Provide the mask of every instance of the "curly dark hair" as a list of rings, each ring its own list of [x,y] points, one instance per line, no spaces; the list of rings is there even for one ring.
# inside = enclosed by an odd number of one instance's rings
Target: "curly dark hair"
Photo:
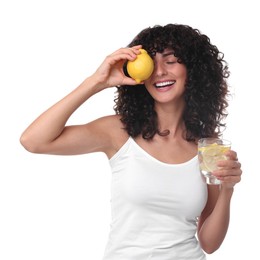
[[[228,89],[227,79],[230,75],[227,63],[224,59],[224,54],[218,50],[216,46],[212,45],[209,38],[198,30],[186,25],[176,24],[169,24],[164,26],[156,25],[153,27],[149,27],[141,31],[127,47],[131,47],[140,44],[153,58],[156,52],[161,53],[167,48],[172,49],[179,62],[185,65],[187,69],[187,79],[185,89],[185,99],[186,105],[183,117],[186,128],[185,139],[188,141],[193,141],[203,137],[217,137],[222,133],[221,129],[226,126],[223,120],[227,115],[226,109],[228,105],[227,99]],[[130,136],[135,137],[141,134],[144,139],[152,139],[155,134],[166,135],[170,132],[167,130],[161,132],[158,127],[158,120],[156,111],[154,109],[154,101],[144,86],[140,84],[136,87],[124,85],[117,88],[117,94],[114,109],[117,114],[121,115],[121,120]]]

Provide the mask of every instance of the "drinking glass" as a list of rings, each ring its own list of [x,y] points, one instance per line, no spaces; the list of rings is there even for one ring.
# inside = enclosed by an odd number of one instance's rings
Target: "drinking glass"
[[[213,171],[218,169],[217,162],[219,161],[226,160],[227,158],[225,154],[227,151],[231,149],[231,142],[228,140],[217,138],[203,138],[198,141],[198,156],[200,164],[200,170],[202,174],[205,178],[207,184],[214,185],[218,185],[222,182],[216,178],[212,173]]]

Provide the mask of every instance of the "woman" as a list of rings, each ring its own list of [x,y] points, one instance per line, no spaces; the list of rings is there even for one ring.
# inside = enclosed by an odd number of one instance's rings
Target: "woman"
[[[207,185],[200,176],[197,152],[197,140],[202,137],[217,137],[221,134],[220,130],[224,125],[223,120],[226,115],[228,89],[227,80],[229,74],[227,65],[217,47],[211,44],[209,38],[189,26],[174,24],[146,28],[137,35],[127,48],[122,48],[107,56],[95,73],[84,80],[82,84],[36,119],[21,136],[21,143],[29,152],[49,154],[70,155],[104,151],[110,162],[112,173],[112,219],[110,235],[105,252],[104,260],[185,259],[205,259],[205,253],[211,253],[218,249],[225,237],[229,224],[230,204],[235,184],[240,181],[242,170],[235,151],[227,152],[228,160],[219,162],[219,169],[213,173],[221,181],[221,185]],[[103,89],[117,86],[118,95],[115,101],[115,115],[109,115],[83,125],[67,126],[66,122],[75,111],[92,96]],[[145,48],[154,60],[154,70],[150,78],[139,84],[125,74],[125,62],[135,60],[141,48]]]

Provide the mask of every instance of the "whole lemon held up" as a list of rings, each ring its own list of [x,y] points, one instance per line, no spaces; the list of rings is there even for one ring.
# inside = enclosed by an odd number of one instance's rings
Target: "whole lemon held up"
[[[154,67],[154,63],[152,59],[149,55],[146,50],[142,49],[140,49],[140,53],[141,52],[134,61],[128,61],[127,64],[127,71],[130,77],[136,80],[137,83],[139,83],[144,80],[148,79],[151,75],[153,71]]]

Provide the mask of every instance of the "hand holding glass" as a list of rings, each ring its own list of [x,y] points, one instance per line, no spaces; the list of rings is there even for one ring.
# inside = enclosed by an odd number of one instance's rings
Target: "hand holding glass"
[[[227,151],[231,149],[231,142],[227,140],[216,138],[203,138],[198,141],[198,154],[200,165],[200,169],[202,174],[205,178],[207,184],[211,184],[216,185],[221,184],[221,181],[216,178],[212,173],[213,171],[218,169],[217,163],[218,161],[227,160],[227,156],[225,154]]]

